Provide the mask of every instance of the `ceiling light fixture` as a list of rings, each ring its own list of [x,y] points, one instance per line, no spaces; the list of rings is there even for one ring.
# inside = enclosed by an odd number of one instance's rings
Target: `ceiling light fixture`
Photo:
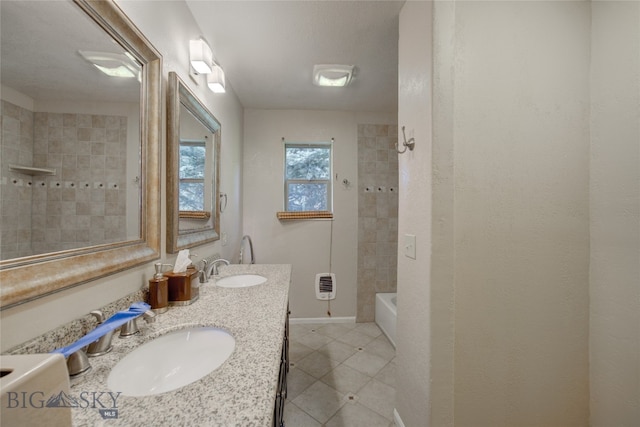
[[[79,50],[78,52],[85,60],[93,65],[105,74],[111,77],[134,78],[138,78],[140,81],[140,66],[135,59],[126,53],[124,54],[107,52],[89,51],[85,51]]]
[[[313,71],[313,83],[318,86],[329,87],[345,87],[352,79],[354,70],[354,66],[350,65],[342,65],[333,64],[329,65],[315,65]]]
[[[216,93],[225,93],[225,76],[224,72],[220,66],[214,63],[211,74],[207,74],[207,84],[210,90]]]
[[[191,65],[199,74],[208,74],[212,72],[213,56],[212,50],[204,39],[201,38],[196,40],[190,40],[190,59]]]

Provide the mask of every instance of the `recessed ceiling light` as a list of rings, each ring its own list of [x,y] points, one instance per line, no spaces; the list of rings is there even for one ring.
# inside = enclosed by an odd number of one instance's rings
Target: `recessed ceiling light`
[[[87,61],[93,65],[105,74],[111,77],[136,78],[140,79],[140,67],[134,59],[129,55],[124,54],[107,52],[87,51],[79,50],[78,53]]]
[[[329,65],[315,65],[313,71],[313,83],[318,86],[331,87],[343,87],[350,83],[353,76],[354,66],[350,65],[342,65],[333,64]]]

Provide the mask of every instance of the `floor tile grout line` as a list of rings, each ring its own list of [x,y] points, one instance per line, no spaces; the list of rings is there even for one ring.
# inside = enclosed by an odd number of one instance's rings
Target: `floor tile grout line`
[[[353,346],[345,342],[339,341],[340,336],[336,337],[325,335],[317,330],[326,325],[313,325],[306,331],[292,331],[291,340],[310,348],[311,352],[293,363],[294,367],[301,361],[315,353],[339,363],[330,369],[327,373],[318,378],[303,369],[297,368],[302,372],[312,377],[314,381],[303,389],[299,391],[296,397],[301,395],[308,389],[319,382],[326,386],[335,392],[342,396],[340,404],[336,410],[328,417],[326,423],[321,423],[318,419],[302,408],[294,403],[292,399],[287,398],[286,402],[294,405],[297,409],[305,414],[323,427],[339,413],[346,404],[358,404],[363,408],[388,420],[387,416],[380,414],[357,401],[349,402],[343,399],[352,393],[355,396],[374,380],[390,388],[396,388],[380,380],[375,378],[381,371],[391,364],[395,356],[388,360],[384,357],[372,352],[366,352],[370,355],[375,356],[385,361],[385,363],[373,376],[361,371],[357,370],[356,371],[367,378],[366,383],[358,388],[358,391],[342,393],[323,381],[322,379],[339,367],[344,365],[346,368],[354,369],[344,363],[347,360],[354,355],[347,357],[344,361],[338,361],[322,354],[320,350],[333,342],[338,342],[346,345],[350,345],[352,349],[358,349],[355,354],[359,351],[366,351],[366,347],[383,335],[381,332],[376,336],[360,332],[370,338],[367,343],[363,345]],[[295,338],[300,333],[304,335],[317,334],[322,336],[329,341],[317,348],[311,348]],[[358,326],[345,331],[343,335],[347,334],[358,329]],[[370,326],[362,326],[363,330],[366,327],[370,328]]]

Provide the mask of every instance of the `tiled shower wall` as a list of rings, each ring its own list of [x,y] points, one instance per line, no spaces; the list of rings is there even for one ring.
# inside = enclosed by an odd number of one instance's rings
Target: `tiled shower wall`
[[[2,136],[0,142],[1,170],[2,174],[0,190],[0,259],[14,258],[31,255],[31,210],[32,188],[24,183],[30,181],[32,177],[9,171],[9,164],[21,164],[27,166],[32,166],[33,150],[33,112],[5,101],[1,101],[1,120]]]
[[[3,259],[100,244],[123,240],[126,236],[126,152],[127,118],[117,116],[39,112],[35,113],[2,101],[2,222],[2,234],[1,255]],[[57,170],[54,176],[26,175],[9,171],[8,164],[16,164]],[[19,200],[20,208],[16,209],[14,202]]]
[[[358,250],[357,322],[372,322],[375,316],[375,294],[379,292],[395,292],[397,283],[398,185],[398,158],[394,146],[397,141],[397,125],[372,125],[358,125],[358,207],[359,211]]]

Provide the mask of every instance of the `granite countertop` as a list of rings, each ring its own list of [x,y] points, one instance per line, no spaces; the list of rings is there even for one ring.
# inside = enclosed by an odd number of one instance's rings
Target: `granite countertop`
[[[251,273],[267,277],[267,283],[247,288],[218,288],[211,282],[201,285],[199,299],[189,306],[171,307],[167,312],[157,315],[155,323],[148,324],[139,319],[141,334],[127,339],[113,338],[113,350],[106,355],[90,359],[93,371],[71,383],[71,395],[81,397],[80,408],[72,408],[74,426],[225,426],[261,426],[272,427],[283,337],[288,305],[288,295],[291,272],[291,265],[231,265],[220,268],[220,278],[236,274]],[[120,359],[140,345],[160,335],[190,326],[212,326],[224,329],[233,334],[236,346],[231,356],[216,370],[196,382],[173,391],[151,396],[139,397],[117,396],[108,388],[107,380],[110,370]],[[117,414],[103,412],[110,409],[117,409]]]

